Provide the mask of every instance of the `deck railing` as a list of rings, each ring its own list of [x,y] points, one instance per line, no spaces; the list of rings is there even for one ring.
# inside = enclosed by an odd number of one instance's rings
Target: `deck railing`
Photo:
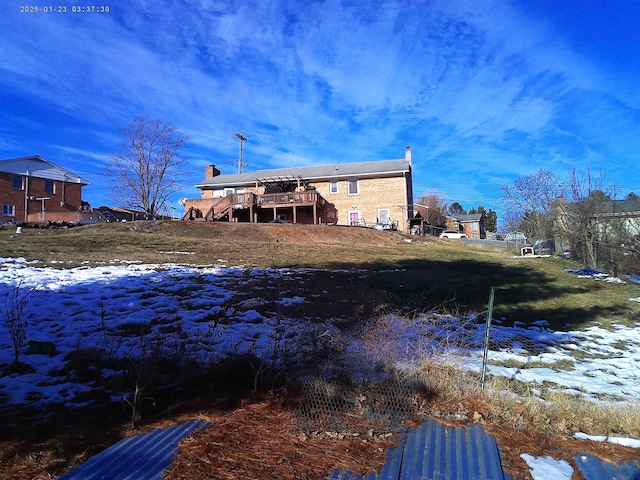
[[[314,203],[324,207],[326,201],[317,191],[310,191],[278,193],[258,195],[258,203],[264,206],[271,205],[314,204]]]
[[[244,193],[237,193],[231,194],[224,198],[228,199],[228,202],[232,205],[238,205],[245,206],[254,205],[258,202],[256,199],[257,195],[251,192]]]

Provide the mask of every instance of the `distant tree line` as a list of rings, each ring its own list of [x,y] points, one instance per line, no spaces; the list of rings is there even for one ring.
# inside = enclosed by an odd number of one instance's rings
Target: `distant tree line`
[[[559,247],[569,252],[572,257],[594,268],[605,269],[615,275],[621,270],[631,272],[640,268],[640,220],[628,214],[629,210],[640,211],[640,198],[632,191],[621,200],[616,200],[616,187],[614,183],[606,183],[602,173],[595,174],[589,169],[583,172],[571,167],[566,180],[562,180],[548,169],[539,169],[536,173],[524,176],[504,185],[502,190],[503,218],[503,228],[507,231],[521,231],[533,242],[541,240],[554,239]]]

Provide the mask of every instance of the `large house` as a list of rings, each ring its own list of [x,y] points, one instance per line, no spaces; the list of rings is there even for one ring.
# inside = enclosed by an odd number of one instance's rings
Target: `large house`
[[[82,187],[89,184],[89,182],[61,167],[36,155],[4,160],[0,160],[0,203],[2,207],[2,215],[0,221],[19,222],[77,222],[81,219],[82,201]]]
[[[555,229],[561,241],[569,242],[569,237],[575,236],[575,232],[583,231],[594,239],[599,238],[604,242],[604,238],[625,237],[640,237],[640,197],[634,196],[621,200],[587,198],[581,202],[567,203],[562,198],[557,200],[555,204]]]
[[[321,223],[372,227],[408,231],[408,219],[412,217],[413,201],[411,159],[411,148],[406,146],[404,158],[400,159],[263,170],[249,173],[223,174],[211,164],[206,169],[206,178],[195,186],[201,190],[201,199],[183,199],[185,208],[184,220],[229,221],[263,223],[275,221],[312,224]]]
[[[594,268],[607,270],[616,277],[621,270],[634,273],[639,267],[638,253],[640,244],[640,197],[631,193],[625,200],[613,200],[596,191],[578,202],[568,203],[562,198],[557,199],[554,205],[555,213],[554,238],[556,251],[570,252],[571,256]]]
[[[484,213],[479,213],[475,214],[463,214],[447,218],[447,228],[465,233],[469,239],[482,239],[486,238],[486,232],[484,224],[485,218]]]

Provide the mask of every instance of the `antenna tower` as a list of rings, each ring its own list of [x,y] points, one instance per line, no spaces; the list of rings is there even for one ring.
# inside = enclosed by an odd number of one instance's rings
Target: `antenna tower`
[[[238,173],[242,173],[243,161],[243,142],[247,142],[247,138],[243,136],[242,132],[235,132],[235,136],[239,138],[240,142],[239,152],[238,167]]]

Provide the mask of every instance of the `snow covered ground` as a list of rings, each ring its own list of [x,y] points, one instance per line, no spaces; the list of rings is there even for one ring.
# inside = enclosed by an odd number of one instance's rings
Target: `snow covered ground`
[[[212,350],[221,355],[232,350],[268,354],[270,333],[275,320],[258,312],[257,308],[264,300],[264,283],[257,284],[254,294],[240,302],[233,298],[238,287],[249,288],[257,277],[276,283],[279,277],[297,275],[293,270],[262,270],[213,265],[142,264],[112,260],[99,267],[54,268],[16,258],[0,258],[0,312],[6,314],[9,300],[31,295],[24,316],[28,319],[27,340],[50,341],[56,345],[56,355],[28,355],[26,347],[22,349],[20,360],[34,368],[35,372],[0,376],[0,402],[10,405],[29,404],[66,403],[71,407],[77,404],[77,395],[91,388],[81,383],[75,383],[66,376],[52,376],[51,372],[62,371],[66,354],[82,348],[108,348],[107,332],[132,330],[136,325],[148,325],[152,334],[178,330],[189,333],[191,355],[211,355]],[[621,401],[637,400],[640,396],[640,339],[635,328],[619,324],[612,331],[595,326],[582,331],[556,332],[547,328],[546,322],[541,321],[531,325],[502,326],[496,321],[491,330],[490,373],[517,379],[533,385],[552,384],[564,390],[593,399],[606,398]],[[432,338],[445,337],[464,347],[463,351],[469,358],[463,363],[476,370],[481,369],[485,328],[481,321],[449,317],[439,323],[426,317],[415,319],[416,328],[406,338],[407,344],[420,349],[422,333],[428,333]],[[6,366],[13,361],[13,344],[5,326],[4,315],[0,327],[0,366]],[[279,317],[277,326],[300,334],[300,319]],[[278,298],[283,307],[304,303],[308,299],[298,295],[287,296],[286,292]],[[135,348],[136,337],[124,335],[117,349]],[[314,327],[329,335],[334,327],[330,321]],[[543,468],[538,461],[527,459],[545,472],[551,462]],[[566,472],[566,465],[559,465],[561,471]]]

